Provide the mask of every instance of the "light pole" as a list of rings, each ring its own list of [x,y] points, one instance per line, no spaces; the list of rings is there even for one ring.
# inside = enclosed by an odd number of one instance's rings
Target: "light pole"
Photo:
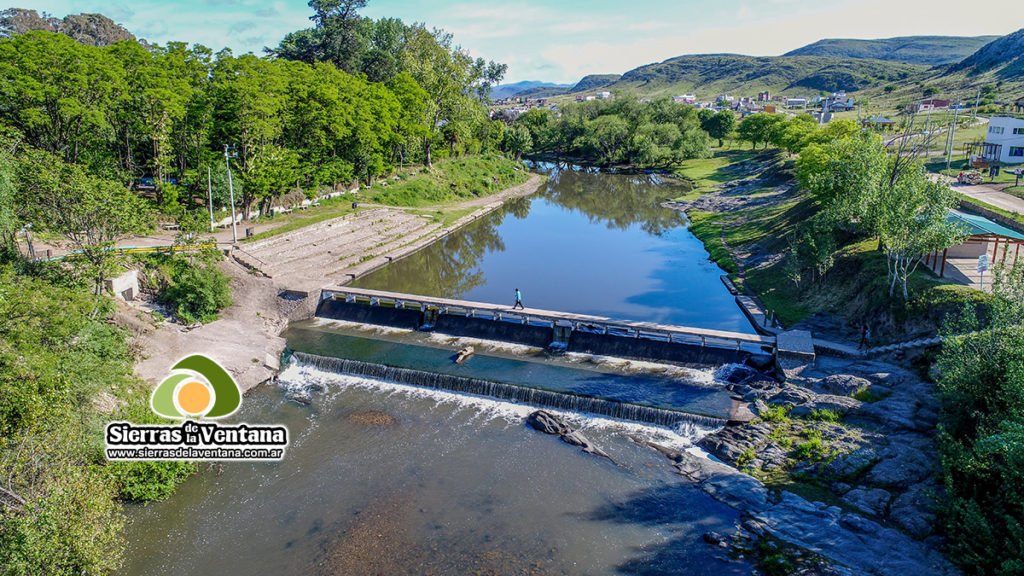
[[[26,237],[27,246],[29,254],[30,261],[36,261],[36,254],[35,252],[31,234],[32,224],[27,222],[22,228],[22,232],[23,231]]]
[[[210,166],[208,166],[208,207],[210,222],[210,232],[212,233],[214,230],[214,217],[212,205],[212,177],[211,172],[212,170]]]
[[[230,167],[230,156],[237,156],[237,154],[230,150],[230,146],[225,143],[224,150],[225,158],[229,183],[229,191],[231,207],[233,244],[237,244],[237,234],[236,221],[235,202],[233,192],[233,185]]]
[[[947,150],[946,167],[947,171],[950,168],[952,152],[954,147],[956,126],[959,109],[959,104],[954,110],[954,116],[950,131],[948,138],[949,142]]]

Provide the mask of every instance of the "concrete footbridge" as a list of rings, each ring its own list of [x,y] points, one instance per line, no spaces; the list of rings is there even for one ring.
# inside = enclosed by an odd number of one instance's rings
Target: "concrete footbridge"
[[[419,330],[433,330],[452,335],[511,342],[532,346],[595,354],[705,364],[741,362],[753,356],[768,357],[786,357],[814,361],[813,341],[807,333],[805,339],[786,334],[764,335],[615,319],[606,317],[531,308],[515,310],[506,305],[339,286],[324,288],[321,293],[316,315],[325,318]]]

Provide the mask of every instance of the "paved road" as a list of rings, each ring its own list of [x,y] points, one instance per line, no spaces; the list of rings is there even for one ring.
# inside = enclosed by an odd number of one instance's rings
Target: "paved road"
[[[1024,214],[1024,199],[1015,196],[1001,191],[996,187],[986,184],[979,185],[952,185],[954,190],[972,198],[1011,212],[1019,214]]]
[[[957,184],[952,178],[937,174],[931,174],[932,179],[945,182],[955,191],[969,197],[1004,210],[1024,215],[1024,199],[1002,191],[996,186],[991,184],[969,185]]]

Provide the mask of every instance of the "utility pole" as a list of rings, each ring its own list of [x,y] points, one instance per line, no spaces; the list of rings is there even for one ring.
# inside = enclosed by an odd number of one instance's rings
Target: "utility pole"
[[[979,88],[977,92],[976,98],[976,102],[972,112],[972,125],[976,120],[977,114],[977,110],[980,104],[980,95],[981,89]]]
[[[211,168],[212,167],[208,166],[208,207],[210,222],[210,232],[212,233],[214,230],[214,218],[212,204],[212,181]]]
[[[955,140],[955,133],[959,109],[958,105],[954,110],[954,116],[948,139],[948,143],[946,163],[946,169],[950,169],[951,157],[953,151]]]
[[[232,223],[232,230],[233,244],[237,244],[237,232],[236,221],[235,202],[233,192],[233,184],[230,166],[230,157],[232,154],[229,150],[229,145],[225,144],[224,151],[229,183],[229,191],[231,207]]]
[[[36,261],[36,255],[31,234],[32,224],[28,223],[23,226],[22,230],[25,233],[27,246],[29,254],[30,261]]]

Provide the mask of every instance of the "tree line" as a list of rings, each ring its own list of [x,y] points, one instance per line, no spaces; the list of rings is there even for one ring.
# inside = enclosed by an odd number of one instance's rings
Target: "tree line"
[[[703,128],[695,108],[677,104],[667,97],[644,102],[628,95],[618,95],[613,99],[566,104],[556,113],[548,109],[534,108],[520,115],[505,135],[505,149],[515,154],[553,155],[560,158],[604,165],[628,165],[639,168],[669,168],[685,160],[710,156],[710,137]]]
[[[430,166],[435,158],[498,148],[504,127],[489,120],[481,95],[504,75],[504,66],[472,59],[444,32],[391,19],[372,21],[342,10],[341,3],[314,2],[316,27],[296,34],[314,34],[323,39],[308,54],[297,48],[291,34],[269,56],[241,55],[173,42],[161,47],[127,40],[106,46],[83,45],[60,33],[32,31],[0,40],[0,123],[16,132],[26,146],[53,155],[53,160],[79,165],[92,176],[136,188],[143,177],[152,178],[157,205],[173,214],[188,197],[205,197],[208,168],[223,182],[225,144],[231,147],[240,204],[245,214],[294,189],[311,191],[359,180],[367,182],[404,164],[422,162]],[[346,40],[349,28],[359,30],[353,49]]]

